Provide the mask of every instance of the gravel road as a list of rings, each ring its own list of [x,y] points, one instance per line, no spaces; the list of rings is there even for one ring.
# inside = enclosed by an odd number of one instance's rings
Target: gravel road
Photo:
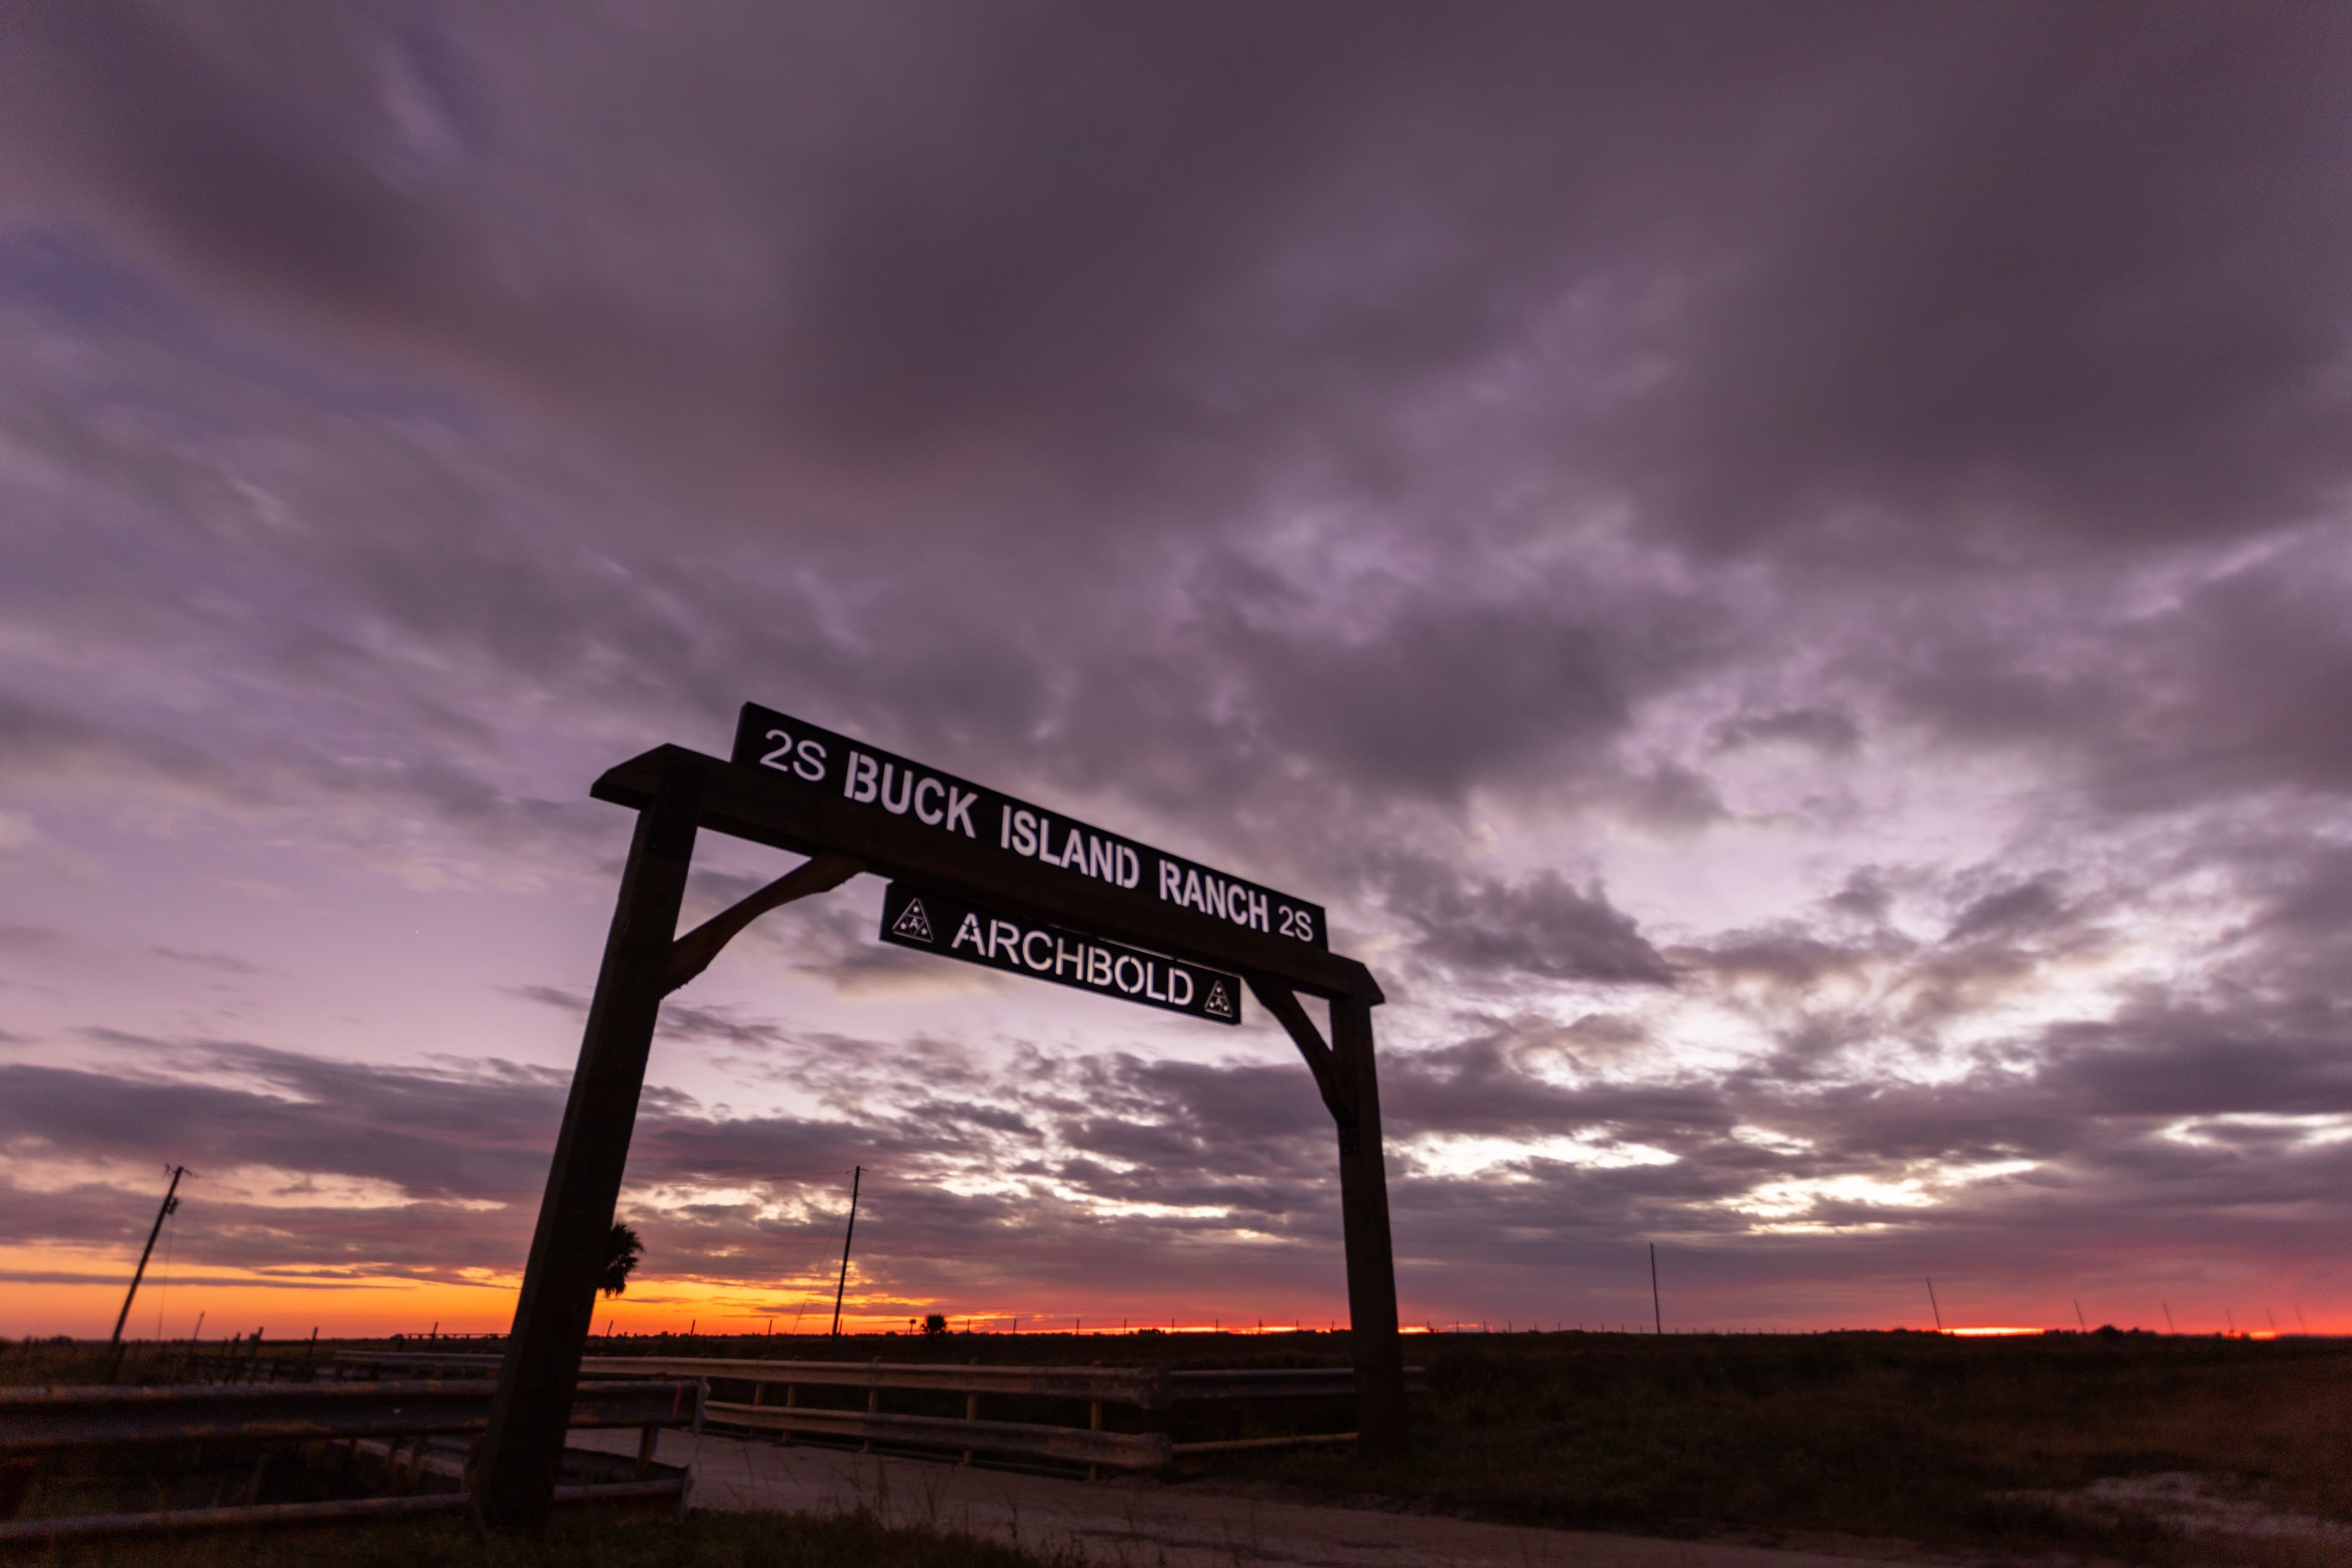
[[[692,1505],[703,1509],[833,1512],[866,1508],[889,1523],[929,1523],[1020,1542],[1046,1554],[1074,1549],[1102,1568],[1851,1568],[1868,1561],[1918,1563],[1916,1556],[1869,1558],[1731,1544],[1525,1528],[1433,1516],[1270,1500],[1130,1479],[1087,1482],[677,1431],[663,1431],[657,1458],[694,1468]],[[575,1431],[572,1444],[634,1452],[636,1433]]]

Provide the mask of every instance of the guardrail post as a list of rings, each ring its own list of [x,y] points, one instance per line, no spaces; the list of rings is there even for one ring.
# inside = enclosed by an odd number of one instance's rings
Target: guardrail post
[[[1361,992],[1330,1002],[1335,1072],[1353,1115],[1352,1137],[1343,1132],[1339,1160],[1347,1273],[1361,1452],[1372,1459],[1402,1457],[1407,1447],[1404,1383],[1371,1021],[1371,998]]]
[[[640,812],[530,1251],[483,1449],[477,1505],[486,1524],[499,1531],[537,1533],[549,1513],[653,1035],[662,998],[697,831],[701,775],[692,767],[666,768],[655,795]]]

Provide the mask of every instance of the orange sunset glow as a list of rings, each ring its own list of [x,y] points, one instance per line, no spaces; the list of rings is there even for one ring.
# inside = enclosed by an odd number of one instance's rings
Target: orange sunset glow
[[[526,1301],[569,1339],[615,1223],[645,1249],[597,1333],[819,1334],[900,1334],[930,1314],[988,1333],[1309,1331],[1396,1320],[1412,1333],[2089,1332],[2296,1339],[2352,1333],[2352,326],[2351,36],[2344,5],[1776,6],[1116,5],[751,6],[570,21],[463,4],[210,8],[76,0],[27,6],[0,54],[0,1337],[106,1339],[152,1232],[130,1337],[505,1334]]]

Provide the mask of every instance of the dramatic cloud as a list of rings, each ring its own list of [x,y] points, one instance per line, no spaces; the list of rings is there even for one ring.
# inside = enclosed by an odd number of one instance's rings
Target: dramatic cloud
[[[2347,1032],[2352,550],[2352,22],[2330,7],[2168,5],[1391,6],[454,7],[395,1],[290,15],[204,4],[38,6],[0,31],[0,1123],[12,1277],[67,1290],[124,1246],[159,1158],[202,1171],[177,1232],[210,1276],[394,1277],[499,1296],[520,1262],[627,827],[584,792],[599,770],[662,741],[721,750],[740,700],[760,700],[1328,903],[1337,942],[1378,970],[1400,1262],[1412,1314],[1608,1318],[1642,1240],[1666,1239],[1708,1312],[1820,1321],[1909,1313],[1908,1279],[1976,1269],[1985,1314],[2052,1314],[2062,1276],[2210,1318],[2266,1290],[2343,1318]],[[629,1181],[656,1246],[645,1301],[771,1307],[825,1251],[841,1171],[875,1170],[874,1311],[954,1299],[973,1310],[1308,1311],[1337,1298],[1328,1126],[1286,1041],[1265,1021],[1213,1037],[876,944],[871,879],[767,919],[667,1009]],[[779,858],[711,842],[688,892],[694,920],[776,875]]]

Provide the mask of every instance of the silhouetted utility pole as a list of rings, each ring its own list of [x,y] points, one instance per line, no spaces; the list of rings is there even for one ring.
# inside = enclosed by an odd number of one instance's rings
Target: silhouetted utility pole
[[[110,1340],[115,1352],[107,1379],[110,1384],[118,1374],[121,1358],[121,1340],[127,1318],[162,1226],[176,1207],[176,1186],[185,1172],[184,1167],[175,1165],[172,1170],[171,1180],[131,1280]]]
[[[126,1296],[110,1340],[111,1344],[121,1342],[130,1310],[163,1222],[176,1208],[175,1192],[178,1183],[186,1173],[184,1167],[175,1166],[172,1169],[170,1184],[160,1207]]]
[[[1933,1289],[1932,1277],[1927,1277],[1927,1286],[1931,1301],[1931,1307],[1939,1333],[1944,1331],[1940,1317],[1940,1310]]]
[[[859,1185],[862,1179],[862,1165],[854,1167],[852,1203],[845,1233],[844,1250],[831,1337],[839,1337],[842,1305],[856,1217]]]

